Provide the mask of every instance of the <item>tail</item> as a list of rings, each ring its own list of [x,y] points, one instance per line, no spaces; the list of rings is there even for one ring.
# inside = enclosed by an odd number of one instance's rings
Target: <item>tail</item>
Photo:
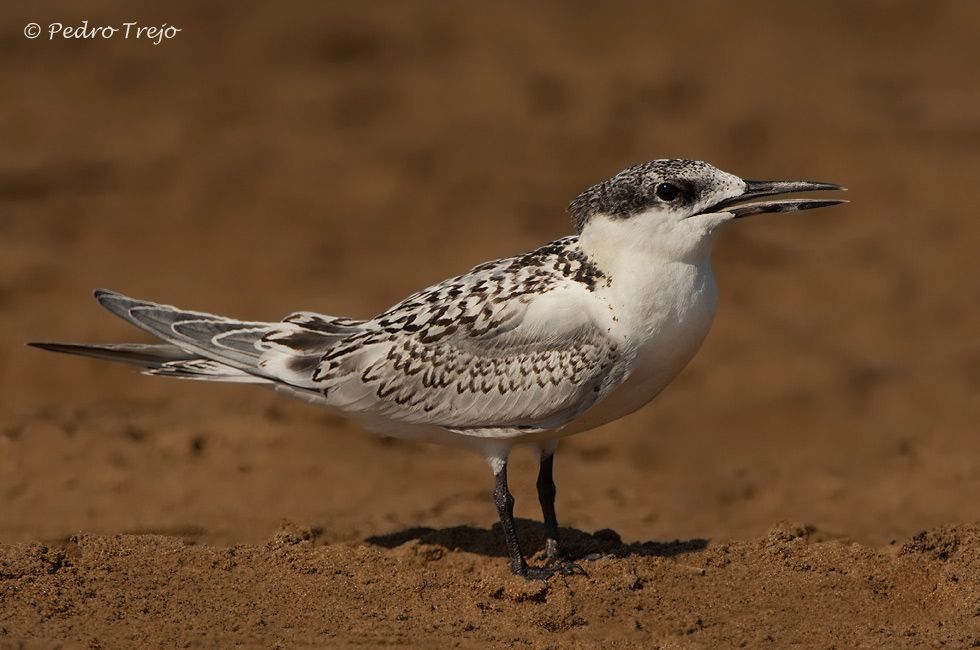
[[[215,381],[273,384],[303,391],[317,392],[312,384],[312,372],[323,356],[342,339],[360,330],[361,322],[306,313],[293,314],[281,323],[241,321],[205,313],[183,310],[170,306],[133,299],[101,288],[95,292],[95,297],[103,307],[166,342],[161,344],[76,344],[33,342],[27,344],[42,349],[134,364],[148,374]]]

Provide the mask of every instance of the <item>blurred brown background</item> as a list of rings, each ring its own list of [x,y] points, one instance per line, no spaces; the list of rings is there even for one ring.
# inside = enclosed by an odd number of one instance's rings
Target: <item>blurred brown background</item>
[[[147,340],[92,301],[93,287],[243,318],[274,320],[300,309],[367,318],[417,289],[493,258],[525,251],[572,231],[564,207],[578,192],[636,162],[663,157],[699,158],[749,179],[820,179],[847,185],[850,204],[830,210],[740,222],[722,236],[714,255],[721,300],[715,327],[695,361],[657,401],[634,416],[563,443],[556,467],[560,523],[587,531],[610,527],[628,541],[757,536],[784,518],[877,546],[935,525],[980,520],[980,229],[975,196],[980,160],[980,5],[973,2],[833,2],[810,4],[758,0],[745,3],[238,3],[192,2],[134,6],[116,1],[6,6],[0,37],[3,96],[0,106],[0,542],[55,540],[74,533],[165,532],[219,545],[268,539],[283,518],[322,529],[325,541],[355,540],[416,526],[491,525],[491,476],[481,459],[458,451],[381,441],[322,411],[258,389],[176,382],[137,376],[127,368],[23,348],[27,340]],[[27,22],[77,24],[174,25],[182,30],[173,40],[24,38]],[[538,519],[532,458],[518,452],[511,472],[518,516]]]

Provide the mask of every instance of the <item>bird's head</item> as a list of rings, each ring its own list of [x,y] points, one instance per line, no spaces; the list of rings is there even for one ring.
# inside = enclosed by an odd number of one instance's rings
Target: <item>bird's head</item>
[[[637,248],[672,259],[691,260],[707,258],[715,234],[722,225],[740,217],[770,212],[790,212],[838,204],[844,201],[833,199],[791,199],[759,201],[755,199],[793,192],[820,190],[844,190],[839,185],[804,181],[747,181],[700,161],[677,159],[662,159],[633,166],[583,192],[570,205],[569,209],[584,248],[612,252]]]

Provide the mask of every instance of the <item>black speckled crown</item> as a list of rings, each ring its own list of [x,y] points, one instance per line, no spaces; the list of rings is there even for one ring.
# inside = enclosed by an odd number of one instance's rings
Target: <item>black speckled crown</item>
[[[668,181],[683,188],[690,188],[693,179],[715,171],[713,167],[701,161],[681,159],[661,159],[635,165],[626,169],[613,177],[586,190],[570,203],[569,208],[576,229],[579,234],[593,216],[601,214],[616,218],[627,218],[644,211],[660,201],[655,194],[655,189],[659,183]],[[686,196],[691,196],[691,192],[685,192]]]

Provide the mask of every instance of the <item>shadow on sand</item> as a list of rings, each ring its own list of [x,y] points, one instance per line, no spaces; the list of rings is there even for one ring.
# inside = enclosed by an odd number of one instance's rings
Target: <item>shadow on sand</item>
[[[707,539],[677,540],[670,542],[649,542],[624,544],[616,531],[604,529],[591,534],[572,528],[560,528],[561,543],[572,561],[604,556],[622,557],[637,556],[671,557],[705,549],[709,543]],[[492,557],[508,557],[499,523],[489,530],[467,526],[459,526],[439,529],[420,527],[367,538],[368,543],[387,548],[393,548],[414,540],[427,544],[437,545],[453,551],[457,550]],[[526,519],[516,519],[516,525],[524,552],[530,557],[543,550],[545,539],[543,523]]]

